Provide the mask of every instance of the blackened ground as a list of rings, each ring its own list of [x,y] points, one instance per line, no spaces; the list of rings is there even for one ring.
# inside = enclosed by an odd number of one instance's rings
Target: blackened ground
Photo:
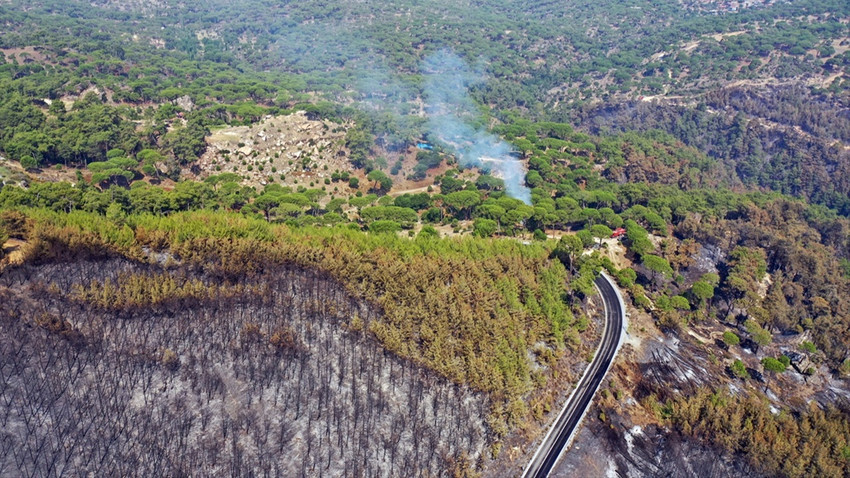
[[[208,300],[178,301],[115,311],[73,299],[74,287],[87,286],[93,281],[119,283],[127,273],[146,275],[163,271],[122,261],[102,261],[26,266],[0,274],[0,477],[39,476],[444,476],[481,458],[489,431],[484,421],[490,406],[487,397],[442,379],[426,369],[385,352],[367,331],[371,321],[381,319],[378,311],[352,298],[343,287],[318,271],[287,268],[231,286],[253,287],[255,292],[230,296],[226,292]],[[190,270],[169,270],[179,280],[197,277]],[[360,317],[363,325],[354,327],[354,316]]]
[[[563,478],[576,477],[618,477],[641,478],[667,477],[672,478],[685,477],[718,478],[747,476],[757,478],[762,476],[750,467],[745,458],[730,455],[666,429],[655,426],[637,427],[631,424],[627,417],[608,416],[606,423],[598,419],[599,410],[594,407],[569,452],[563,457],[550,476]]]
[[[717,376],[723,373],[722,365],[712,363],[706,359],[704,350],[689,340],[681,340],[675,333],[646,339],[638,354],[630,346],[626,346],[624,356],[629,358],[618,363],[606,378],[616,385],[607,387],[609,396],[614,394],[615,389],[631,389],[631,396],[623,396],[618,400],[597,398],[572,446],[553,470],[552,477],[627,477],[631,478],[678,477],[722,478],[727,477],[761,477],[759,473],[751,468],[745,457],[730,454],[672,430],[652,424],[636,425],[650,423],[640,402],[650,394],[689,395],[701,387],[717,383]]]

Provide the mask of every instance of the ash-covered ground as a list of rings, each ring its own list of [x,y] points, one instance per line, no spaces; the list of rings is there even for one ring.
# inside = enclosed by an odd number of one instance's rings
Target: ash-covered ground
[[[624,416],[609,417],[607,424],[597,420],[589,420],[579,433],[571,449],[564,457],[550,476],[555,477],[621,477],[638,478],[661,477],[698,477],[713,478],[746,476],[751,477],[763,476],[751,468],[742,457],[731,456],[711,447],[705,446],[675,432],[653,425],[645,427],[631,424],[629,418]]]
[[[758,395],[767,400],[773,413],[788,409],[793,413],[802,412],[813,401],[824,407],[845,403],[850,392],[847,380],[835,377],[822,362],[812,376],[790,368],[782,374],[756,379],[755,368],[762,358],[794,346],[801,337],[779,337],[770,345],[755,351],[736,346],[722,346],[715,338],[727,324],[711,323],[698,324],[678,333],[663,333],[638,318],[638,324],[631,329],[640,329],[642,333],[630,334],[618,360],[601,388],[572,445],[552,472],[555,477],[585,476],[590,477],[766,477],[743,455],[731,453],[710,444],[710,437],[688,436],[668,427],[646,407],[646,403],[664,402],[669,397],[693,396],[701,389],[727,390],[733,396]],[[728,366],[734,360],[743,360],[752,377],[743,379],[731,376]]]
[[[603,401],[609,391],[634,386],[633,396],[623,397],[622,413],[612,413],[612,407],[600,407],[599,395],[588,413],[571,447],[556,466],[551,477],[621,477],[638,478],[661,477],[763,477],[748,464],[745,458],[729,454],[647,420],[639,399],[662,385],[677,393],[689,393],[711,382],[716,371],[703,357],[695,344],[672,337],[661,338],[657,337],[644,341],[639,354],[631,344],[623,349],[624,359],[610,372],[608,384],[599,391]]]
[[[342,286],[317,270],[281,267],[259,277],[237,280],[204,299],[170,300],[125,307],[80,294],[83,289],[104,292],[150,277],[161,283],[191,283],[199,290],[214,280],[189,269],[166,270],[117,260],[23,266],[0,275],[0,372],[0,477],[39,476],[441,476],[480,458],[487,442],[488,397],[450,382],[413,363],[387,353],[373,337],[361,331],[380,315],[375,309],[350,297]],[[363,326],[353,327],[352,317],[360,317]]]

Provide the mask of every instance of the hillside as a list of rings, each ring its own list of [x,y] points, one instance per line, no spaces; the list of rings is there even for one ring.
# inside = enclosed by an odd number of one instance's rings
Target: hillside
[[[15,385],[3,393],[20,408],[8,408],[5,469],[36,472],[59,468],[68,472],[123,473],[128,465],[172,469],[242,470],[238,474],[268,471],[307,474],[319,469],[344,475],[366,469],[381,474],[479,466],[496,456],[500,440],[521,444],[528,439],[515,430],[528,428],[570,385],[562,379],[582,370],[578,357],[589,352],[581,337],[592,339],[585,319],[574,319],[570,308],[559,301],[567,280],[561,263],[549,261],[546,248],[513,242],[400,240],[387,236],[374,237],[344,229],[295,231],[225,214],[191,214],[163,221],[149,216],[129,217],[123,226],[93,215],[64,216],[33,210],[27,217],[6,214],[5,221],[21,224],[19,252],[2,272],[2,295],[14,307],[3,309],[5,373]],[[60,374],[51,395],[39,394],[37,409],[51,417],[48,423],[31,421],[32,397],[42,388],[38,373]],[[270,447],[290,450],[285,457],[264,457],[256,451]],[[59,446],[53,427],[63,427],[62,439],[74,444],[72,450]],[[34,463],[17,454],[36,449],[46,450]],[[86,403],[96,403],[84,416],[67,413]],[[225,447],[230,451],[210,462],[209,452]],[[92,456],[79,463],[67,463],[80,456]],[[88,419],[104,425],[91,430]]]
[[[0,2],[0,408],[0,476],[167,474],[330,476],[518,476],[595,352],[604,310],[593,283],[602,269],[615,279],[629,308],[626,341],[555,476],[850,476],[850,3],[836,0],[714,2],[667,0],[541,2],[271,1],[9,0]]]
[[[123,260],[48,263],[4,273],[3,302],[17,305],[2,312],[3,397],[11,407],[4,415],[3,473],[128,475],[141,474],[187,474],[202,469],[212,474],[280,473],[290,476],[333,475],[438,473],[452,466],[464,467],[481,457],[490,433],[484,419],[490,407],[488,397],[452,383],[404,359],[385,353],[373,337],[343,325],[359,315],[367,326],[376,314],[345,292],[340,285],[314,271],[280,267],[254,279],[222,283],[212,277],[192,275],[187,271],[146,267]],[[139,286],[150,288],[148,297],[139,297]],[[273,454],[285,451],[286,459],[275,458]]]
[[[355,169],[348,159],[344,148],[346,128],[341,125],[325,121],[311,120],[302,111],[291,115],[274,117],[270,116],[251,126],[228,127],[215,129],[206,139],[208,144],[205,152],[195,164],[198,170],[198,177],[203,179],[221,172],[231,172],[242,176],[245,184],[258,186],[273,182],[291,187],[297,184],[322,184],[324,179],[330,179],[332,172],[339,173],[343,171],[353,173]]]

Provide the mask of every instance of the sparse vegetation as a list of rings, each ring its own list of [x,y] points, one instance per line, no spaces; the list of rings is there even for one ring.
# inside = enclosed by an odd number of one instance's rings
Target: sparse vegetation
[[[701,390],[692,396],[678,399],[672,405],[671,422],[685,434],[693,436],[704,436],[714,444],[730,451],[745,453],[756,466],[769,474],[796,477],[808,476],[808,470],[817,470],[820,476],[845,476],[847,458],[840,451],[850,443],[850,423],[845,414],[833,407],[823,410],[813,404],[804,411],[798,420],[787,413],[773,414],[763,399],[756,397],[736,397],[724,392],[713,392],[709,390]]]
[[[705,356],[712,388],[729,387],[735,398],[690,385],[638,398],[655,420],[749,458],[772,476],[841,476],[847,465],[846,411],[831,408],[833,393],[817,370],[850,377],[850,247],[850,127],[847,96],[850,83],[846,1],[742,2],[733,16],[732,4],[696,2],[470,2],[230,2],[12,0],[0,3],[4,25],[0,48],[0,244],[13,237],[12,260],[0,249],[0,311],[5,389],[1,390],[0,475],[97,474],[460,475],[481,471],[487,451],[508,471],[523,443],[503,449],[501,439],[530,440],[582,359],[592,355],[584,341],[594,274],[604,266],[643,315]],[[510,198],[501,172],[461,168],[463,144],[440,141],[426,115],[435,106],[423,79],[423,62],[445,47],[476,71],[456,93],[469,93],[464,123],[478,133],[504,139],[499,155],[518,159],[531,197]],[[620,414],[599,410],[600,421],[617,427]],[[281,462],[282,454],[308,459]]]
[[[730,365],[732,373],[737,377],[742,379],[746,379],[750,378],[749,374],[747,371],[745,366],[741,360],[737,359]]]

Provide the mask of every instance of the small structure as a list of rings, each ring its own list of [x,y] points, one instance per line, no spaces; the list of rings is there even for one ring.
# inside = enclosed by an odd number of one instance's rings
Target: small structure
[[[621,239],[625,237],[626,231],[624,228],[620,227],[614,230],[611,236],[613,238],[617,239]]]
[[[420,142],[415,146],[419,149],[424,150],[432,150],[434,149],[432,145],[428,143],[424,142]]]

